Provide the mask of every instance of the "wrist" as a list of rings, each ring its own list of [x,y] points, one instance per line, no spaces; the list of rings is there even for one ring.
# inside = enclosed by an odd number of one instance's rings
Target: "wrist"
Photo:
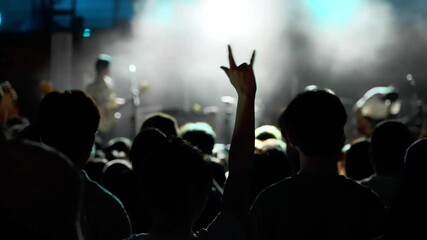
[[[255,98],[256,92],[254,91],[255,92],[247,93],[238,93],[238,96],[239,100],[247,100],[245,101],[254,100]]]

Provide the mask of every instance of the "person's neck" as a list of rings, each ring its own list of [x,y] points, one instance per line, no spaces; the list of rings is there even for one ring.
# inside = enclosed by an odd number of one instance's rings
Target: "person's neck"
[[[329,156],[319,157],[308,156],[302,152],[300,151],[299,150],[300,156],[300,173],[312,175],[338,175],[338,173],[337,158],[333,156]]]
[[[68,156],[74,164],[78,169],[83,170],[89,158],[87,155],[88,154],[83,154],[79,156],[76,156],[78,155],[72,156],[68,155]]]

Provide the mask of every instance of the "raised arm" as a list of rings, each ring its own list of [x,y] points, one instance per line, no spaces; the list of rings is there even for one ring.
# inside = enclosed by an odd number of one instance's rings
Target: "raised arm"
[[[227,211],[231,212],[237,216],[244,226],[246,225],[250,205],[249,198],[251,174],[251,165],[254,152],[254,127],[255,123],[254,108],[256,89],[256,82],[253,70],[253,65],[255,57],[255,50],[253,53],[249,64],[245,63],[238,66],[235,63],[231,48],[232,47],[228,46],[230,67],[221,67],[225,72],[238,95],[238,99],[235,123],[229,154],[229,176],[224,189],[223,202],[223,209]]]

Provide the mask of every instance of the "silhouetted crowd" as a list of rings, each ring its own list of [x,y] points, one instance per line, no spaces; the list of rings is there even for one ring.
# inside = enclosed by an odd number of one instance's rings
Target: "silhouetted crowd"
[[[95,100],[82,90],[52,91],[46,94],[40,102],[37,122],[30,123],[21,117],[16,109],[16,94],[10,85],[2,86],[0,101],[0,239],[131,240],[207,239],[298,240],[302,239],[357,240],[422,239],[427,209],[425,168],[427,169],[427,140],[413,134],[405,123],[391,118],[378,121],[367,121],[372,129],[364,138],[350,141],[346,138],[344,129],[347,123],[347,113],[339,97],[330,89],[310,88],[300,93],[285,107],[276,124],[255,127],[255,99],[257,87],[254,72],[255,50],[249,63],[236,64],[229,46],[229,67],[222,67],[238,96],[235,121],[230,145],[217,143],[214,130],[207,122],[189,122],[179,127],[174,116],[159,112],[147,115],[135,138],[115,137],[106,141],[98,135],[101,114]]]

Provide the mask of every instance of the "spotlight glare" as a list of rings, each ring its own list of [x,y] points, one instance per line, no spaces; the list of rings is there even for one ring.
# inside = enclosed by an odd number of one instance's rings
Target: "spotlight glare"
[[[137,72],[136,71],[136,66],[134,64],[130,64],[128,68],[131,73]]]
[[[224,0],[208,0],[203,3],[201,16],[203,16],[200,22],[203,23],[203,28],[209,36],[220,42],[227,43],[234,39],[238,39],[253,31],[253,26],[255,25],[253,15],[254,10],[251,5],[246,2],[246,0],[236,0],[232,1]],[[237,11],[234,9],[240,9]]]

